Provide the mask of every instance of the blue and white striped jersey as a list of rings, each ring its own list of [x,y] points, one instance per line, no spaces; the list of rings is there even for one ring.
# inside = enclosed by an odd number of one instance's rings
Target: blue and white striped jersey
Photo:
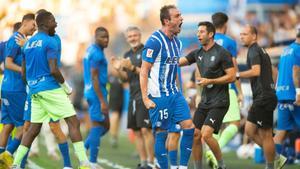
[[[182,47],[181,43],[177,37],[170,39],[160,30],[156,30],[147,41],[144,48],[142,55],[143,61],[149,62],[153,64],[148,76],[148,95],[151,95],[153,97],[159,97],[168,96],[180,92],[176,85],[176,78],[178,70],[178,63],[180,56]]]

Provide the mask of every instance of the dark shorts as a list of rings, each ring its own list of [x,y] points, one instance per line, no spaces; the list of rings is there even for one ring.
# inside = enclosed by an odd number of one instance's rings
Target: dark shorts
[[[119,85],[112,85],[110,90],[109,97],[109,110],[112,112],[117,112],[121,114],[122,112],[124,96],[124,91],[122,86],[121,84]]]
[[[277,105],[277,98],[271,98],[263,101],[254,101],[249,111],[247,121],[248,121],[257,125],[258,128],[272,128],[273,126],[273,114],[275,109]]]
[[[214,130],[214,132],[216,135],[219,131],[222,124],[223,119],[229,107],[219,107],[206,109],[198,107],[195,113],[194,114],[193,122],[195,125],[195,127],[201,130],[202,126],[205,125],[211,126]]]
[[[138,130],[142,128],[151,128],[151,123],[149,117],[148,111],[145,106],[141,98],[140,100],[130,100],[129,103],[128,117],[128,121],[127,128],[133,129],[134,130]]]

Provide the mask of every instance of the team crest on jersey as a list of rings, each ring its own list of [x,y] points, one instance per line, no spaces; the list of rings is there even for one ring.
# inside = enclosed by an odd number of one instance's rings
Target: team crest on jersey
[[[146,57],[147,57],[151,58],[153,54],[153,49],[147,49]]]
[[[211,56],[211,59],[210,57],[211,62],[215,61],[215,56]]]
[[[136,59],[140,59],[141,57],[141,55],[139,53],[136,57],[138,58]]]

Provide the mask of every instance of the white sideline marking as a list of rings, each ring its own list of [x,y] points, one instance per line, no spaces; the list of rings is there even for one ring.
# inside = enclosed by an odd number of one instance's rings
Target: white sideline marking
[[[30,160],[27,160],[28,164],[28,166],[27,164],[28,168],[33,169],[45,169],[41,167],[35,163]]]
[[[100,158],[98,158],[97,162],[101,164],[104,164],[115,169],[130,169],[130,168],[120,165],[116,163],[114,163],[106,159]]]

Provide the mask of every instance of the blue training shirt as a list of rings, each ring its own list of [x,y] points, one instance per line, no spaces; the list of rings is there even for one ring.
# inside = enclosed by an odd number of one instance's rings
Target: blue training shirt
[[[225,34],[217,33],[216,33],[214,37],[214,41],[218,44],[224,48],[228,51],[229,51],[231,55],[235,58],[237,58],[237,45],[236,41],[232,39],[232,38]],[[234,83],[230,83],[230,88],[236,91],[237,93],[237,89],[235,83],[233,82]]]
[[[53,76],[51,74],[49,66],[48,59],[58,59],[59,53],[57,43],[52,37],[47,34],[43,32],[39,32],[29,39],[24,46],[24,55],[26,63],[26,77],[28,85],[30,90],[30,94],[35,94],[39,92],[44,91],[56,89],[60,87],[60,86]]]
[[[148,93],[153,97],[159,97],[168,96],[180,92],[176,85],[176,77],[178,69],[178,63],[181,53],[181,43],[177,37],[172,38],[174,39],[170,39],[160,30],[156,30],[147,41],[145,45],[142,55],[142,60],[153,64],[148,76]]]
[[[1,90],[3,91],[16,92],[26,92],[25,84],[23,80],[20,72],[16,72],[8,69],[5,69],[4,72],[4,77],[2,82],[2,86]],[[16,36],[18,35],[25,36],[18,32],[15,32],[9,39],[6,44],[5,51],[4,50],[4,55],[5,57],[3,59],[4,61],[6,57],[9,57],[13,58],[13,62],[18,65],[21,66],[23,58],[21,47],[16,43]]]
[[[100,88],[103,95],[106,99],[107,94],[106,85],[108,81],[108,72],[107,67],[108,63],[102,48],[98,45],[97,44],[93,44],[88,47],[85,56],[83,60],[84,72],[84,93],[85,97],[97,97],[97,95],[95,91],[93,86],[92,75],[91,69],[93,68],[98,70],[99,74],[98,78],[100,83]]]
[[[55,34],[53,37],[55,40],[57,44],[58,50],[58,56],[57,63],[58,67],[62,67],[61,60],[61,54],[62,46],[61,48],[62,44],[61,46],[61,40],[58,34]]]
[[[4,63],[4,56],[5,58],[4,54],[5,55],[4,51],[5,53],[5,48],[7,41],[3,41],[1,42],[0,43],[0,65],[3,61]]]
[[[296,65],[300,66],[300,44],[294,42],[286,48],[285,48],[283,53],[280,57],[278,68],[279,69],[278,74],[277,82],[276,93],[277,96],[279,101],[288,100],[295,100],[295,97],[296,93],[294,84],[293,79],[293,66]]]

